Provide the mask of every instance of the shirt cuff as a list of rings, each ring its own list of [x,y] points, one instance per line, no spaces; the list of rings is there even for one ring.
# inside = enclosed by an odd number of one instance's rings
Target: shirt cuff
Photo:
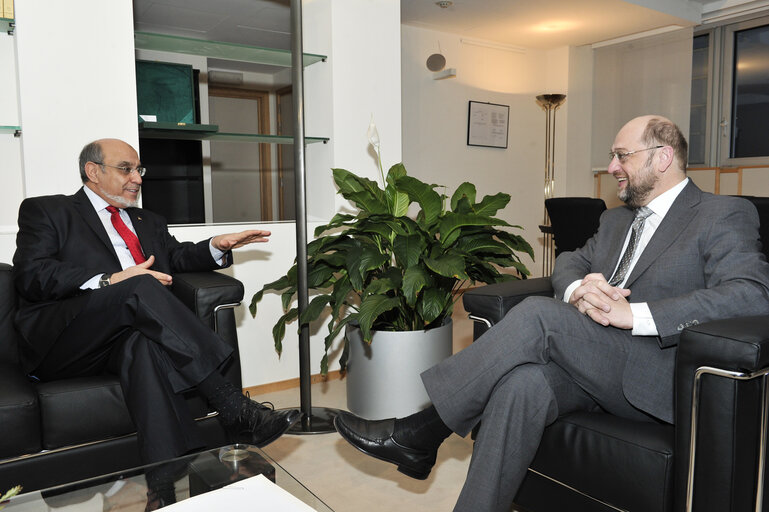
[[[579,287],[582,281],[583,280],[576,280],[568,286],[564,292],[563,301],[568,303],[571,295],[577,287]]]
[[[633,316],[633,322],[632,335],[639,336],[657,336],[658,334],[657,328],[647,303],[631,303],[630,305]]]
[[[209,242],[209,249],[212,257],[219,266],[224,266],[225,262],[224,257],[226,253],[225,251],[222,251],[212,245],[212,238]]]
[[[83,290],[91,289],[95,289],[99,288],[99,281],[102,274],[98,274],[87,281],[80,286],[80,289]]]

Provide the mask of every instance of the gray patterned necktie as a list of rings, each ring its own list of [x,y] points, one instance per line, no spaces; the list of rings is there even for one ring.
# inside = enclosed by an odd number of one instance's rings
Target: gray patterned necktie
[[[623,282],[630,266],[638,241],[641,236],[646,218],[650,216],[654,211],[645,206],[637,208],[634,220],[631,226],[631,235],[628,244],[617,268],[614,274],[608,283],[612,286],[616,286]]]

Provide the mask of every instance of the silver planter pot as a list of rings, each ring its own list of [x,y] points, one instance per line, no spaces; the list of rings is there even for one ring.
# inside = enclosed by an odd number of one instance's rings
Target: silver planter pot
[[[405,331],[401,332],[379,331],[374,332],[371,344],[365,343],[358,328],[353,326],[347,326],[346,335],[350,345],[346,381],[348,410],[366,419],[381,419],[406,416],[425,408],[430,402],[420,377],[421,373],[450,356],[452,352],[452,323],[450,319],[443,326],[425,331]]]

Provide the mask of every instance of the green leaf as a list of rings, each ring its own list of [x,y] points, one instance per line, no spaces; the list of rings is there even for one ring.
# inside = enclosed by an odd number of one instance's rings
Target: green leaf
[[[413,266],[406,269],[403,278],[403,291],[407,304],[412,307],[416,304],[418,295],[421,290],[430,283],[430,275],[420,266]]]
[[[509,254],[513,252],[507,245],[494,239],[490,233],[486,234],[464,237],[457,241],[456,249],[469,253],[479,253],[501,255]]]
[[[280,355],[282,352],[282,341],[285,336],[286,323],[296,319],[298,315],[298,311],[295,307],[280,317],[273,328],[272,333],[273,333],[274,345],[276,352]]]
[[[465,260],[461,255],[455,254],[447,254],[434,258],[425,258],[425,263],[430,270],[442,276],[457,279],[469,279],[465,271]]]
[[[340,226],[344,225],[345,222],[356,219],[354,215],[349,214],[337,213],[331,220],[328,224],[317,227],[314,232],[314,236],[317,237],[321,235],[324,232],[328,230],[334,229]]]
[[[332,296],[328,294],[315,296],[308,305],[307,309],[304,310],[300,318],[300,323],[304,324],[309,323],[317,319],[323,311],[330,301]]]
[[[393,251],[397,261],[400,266],[407,269],[415,265],[419,262],[420,257],[426,249],[426,244],[422,235],[416,234],[405,236],[396,236],[393,246]]]
[[[513,250],[519,252],[526,252],[533,260],[534,256],[534,251],[528,242],[520,236],[504,231],[499,230],[495,233],[498,238],[509,246]],[[511,227],[517,227],[516,225]]]
[[[385,294],[392,291],[399,289],[399,284],[391,279],[387,278],[374,279],[364,290],[363,296],[375,294]]]
[[[428,185],[418,179],[408,176],[403,176],[397,180],[397,188],[407,193],[412,201],[417,202],[420,206],[424,215],[424,222],[426,226],[433,224],[438,218],[441,213],[442,207],[442,203],[440,195],[434,190],[434,186]]]
[[[402,163],[397,163],[391,167],[388,171],[386,180],[388,184],[395,185],[398,179],[402,177],[407,175],[405,167]]]
[[[251,302],[249,306],[249,310],[253,318],[256,316],[257,308],[257,303],[261,301],[264,293],[264,288],[253,295]]]
[[[497,212],[497,211],[505,207],[510,202],[510,195],[501,192],[492,196],[489,195],[485,196],[481,202],[474,206],[474,210],[477,215],[494,216]]]
[[[359,267],[362,275],[369,271],[377,268],[390,261],[389,255],[381,253],[374,245],[364,245],[360,254],[359,261]]]
[[[502,225],[507,226],[508,224],[503,220],[485,216],[457,214],[453,213],[447,213],[441,220],[439,229],[440,235],[441,245],[447,247],[456,241],[460,234],[460,228],[467,226],[489,226]]]
[[[393,297],[388,297],[381,295],[369,295],[362,300],[358,313],[358,320],[364,341],[371,341],[371,328],[378,317],[383,313],[399,306],[400,300]]]
[[[476,189],[474,185],[468,182],[464,182],[458,187],[452,196],[450,204],[452,210],[456,210],[459,201],[462,197],[466,197],[470,205],[475,204],[476,194]]]
[[[408,194],[404,192],[389,190],[388,199],[392,215],[396,217],[402,217],[408,214],[410,202]]]
[[[418,310],[426,325],[434,321],[448,308],[451,301],[451,294],[436,288],[427,288],[424,292],[421,300],[418,305]]]
[[[360,177],[343,169],[332,169],[334,180],[342,196],[354,203],[363,211],[381,213],[388,213],[386,199],[384,193],[377,183],[366,178]]]

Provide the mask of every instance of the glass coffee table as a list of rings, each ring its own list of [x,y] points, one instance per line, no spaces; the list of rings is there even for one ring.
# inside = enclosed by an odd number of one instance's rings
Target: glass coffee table
[[[254,482],[266,486],[261,489],[274,489],[279,496],[283,492],[274,488],[273,484],[317,512],[334,512],[329,507],[264,452],[255,446],[242,444],[235,444],[182,457],[165,462],[131,469],[43,490],[21,494],[0,505],[4,512],[49,512],[61,509],[71,512],[125,512],[144,511],[147,504],[147,481],[162,475],[166,481],[173,481],[177,502],[207,493],[239,481],[244,489],[247,482]],[[255,510],[258,503],[250,504],[243,501],[243,510]],[[204,497],[208,499],[228,496],[220,492]],[[229,504],[222,502],[222,506],[230,510]]]

